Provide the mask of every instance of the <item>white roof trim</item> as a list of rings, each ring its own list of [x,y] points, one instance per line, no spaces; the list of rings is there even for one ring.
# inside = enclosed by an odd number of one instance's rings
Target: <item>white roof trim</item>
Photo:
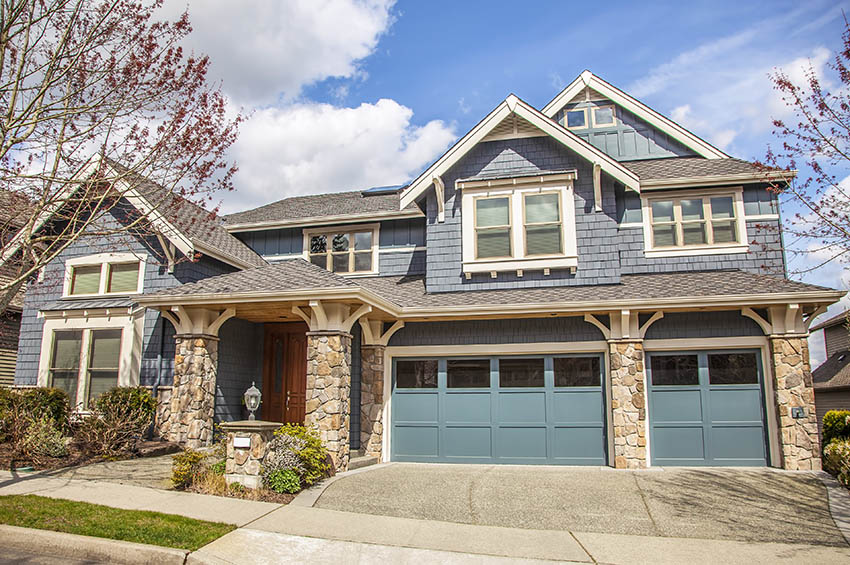
[[[355,223],[372,220],[395,219],[417,217],[424,217],[423,213],[418,209],[378,212],[370,212],[354,214],[321,216],[284,220],[271,220],[255,222],[245,222],[222,225],[229,232],[240,232],[261,231],[280,228],[287,228],[317,226],[321,226],[331,223],[338,224]]]
[[[402,209],[410,204],[432,185],[434,176],[442,176],[470,150],[501,122],[512,113],[526,120],[576,153],[593,164],[599,163],[606,173],[633,190],[640,192],[640,182],[637,175],[603,152],[597,149],[521,100],[515,95],[511,94],[478,124],[448,150],[444,155],[417,178],[401,194],[400,205]]]
[[[586,87],[593,89],[620,106],[626,109],[696,152],[703,157],[708,159],[729,158],[727,154],[697,136],[634,98],[586,70],[543,108],[542,113],[551,118]]]

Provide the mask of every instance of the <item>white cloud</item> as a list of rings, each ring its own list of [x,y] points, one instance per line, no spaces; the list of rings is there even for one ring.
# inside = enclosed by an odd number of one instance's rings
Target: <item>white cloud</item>
[[[189,12],[193,30],[187,41],[189,47],[209,55],[212,61],[212,75],[223,80],[223,89],[239,103],[250,105],[275,103],[281,97],[288,99],[296,97],[304,86],[332,77],[363,78],[359,63],[374,51],[382,34],[386,32],[392,22],[391,10],[395,0],[241,0],[188,0]],[[185,9],[187,0],[168,0],[164,13],[173,17]]]
[[[416,175],[456,138],[454,127],[436,119],[420,127],[411,123],[414,111],[392,100],[382,99],[373,104],[364,103],[354,108],[345,108],[319,103],[300,103],[257,111],[243,127],[234,151],[240,170],[235,180],[239,194],[229,195],[222,208],[225,213],[244,209],[294,195],[361,189],[374,186],[402,183]]]

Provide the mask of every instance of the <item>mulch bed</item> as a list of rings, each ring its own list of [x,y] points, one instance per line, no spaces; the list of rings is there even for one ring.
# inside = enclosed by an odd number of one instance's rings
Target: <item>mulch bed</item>
[[[268,489],[262,489],[254,491],[249,489],[242,492],[236,491],[230,491],[226,494],[214,494],[195,487],[190,487],[185,491],[201,494],[220,496],[245,500],[250,500],[268,502],[280,504],[288,504],[297,496],[293,494],[278,493]]]
[[[72,443],[69,447],[68,455],[64,457],[42,457],[35,461],[13,457],[11,446],[7,443],[0,443],[0,469],[12,471],[24,467],[31,467],[37,471],[52,470],[86,465],[109,460],[110,461],[162,455],[180,450],[176,445],[160,441],[146,441],[140,443],[136,453],[129,453],[125,456],[108,458],[88,455],[76,448]]]

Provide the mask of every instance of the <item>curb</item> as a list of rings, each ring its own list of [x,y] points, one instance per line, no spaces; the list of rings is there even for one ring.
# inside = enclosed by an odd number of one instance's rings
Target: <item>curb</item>
[[[846,542],[850,545],[850,493],[831,475],[824,471],[816,471],[815,473],[827,489],[829,510],[835,524],[844,537]]]
[[[395,463],[378,463],[337,474],[299,493],[287,506],[308,507],[313,507],[320,497],[329,486],[338,480],[350,476],[383,468]]]
[[[36,551],[40,554],[80,560],[135,565],[173,564],[182,565],[190,551],[145,544],[43,530],[4,525],[0,525],[0,546],[30,552]]]

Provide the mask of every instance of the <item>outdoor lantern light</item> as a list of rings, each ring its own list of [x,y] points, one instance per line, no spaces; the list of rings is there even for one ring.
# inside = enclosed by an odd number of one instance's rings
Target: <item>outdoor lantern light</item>
[[[255,420],[254,412],[257,410],[261,402],[261,391],[255,387],[255,383],[253,381],[251,386],[244,394],[245,405],[249,411],[249,420]]]

